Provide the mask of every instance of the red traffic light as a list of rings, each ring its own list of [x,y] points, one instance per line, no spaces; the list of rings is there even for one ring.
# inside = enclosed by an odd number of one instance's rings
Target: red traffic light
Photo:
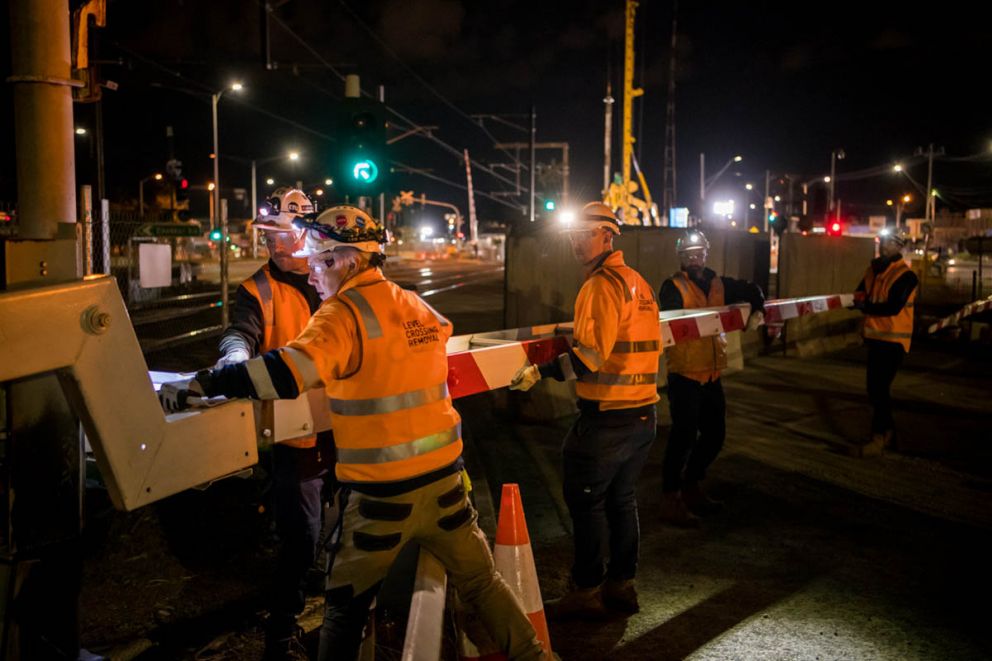
[[[828,234],[832,236],[840,236],[842,232],[842,226],[840,222],[835,221],[830,224],[828,230]]]
[[[189,185],[188,179],[184,178],[180,180],[180,188],[186,190],[184,189],[188,189]]]

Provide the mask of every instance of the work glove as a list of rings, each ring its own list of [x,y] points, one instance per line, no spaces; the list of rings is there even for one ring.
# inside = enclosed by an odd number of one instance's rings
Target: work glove
[[[214,369],[219,369],[226,366],[241,363],[249,360],[250,356],[247,351],[240,349],[233,349],[221,357],[217,362]]]
[[[761,311],[755,311],[749,317],[744,331],[749,331],[756,330],[760,326],[764,324],[764,313]]]
[[[160,387],[158,394],[163,410],[168,413],[182,411],[197,403],[206,396],[202,386],[196,379],[163,383]]]
[[[526,365],[518,370],[513,377],[508,389],[515,390],[526,391],[533,387],[537,382],[541,380],[541,376],[537,365]]]

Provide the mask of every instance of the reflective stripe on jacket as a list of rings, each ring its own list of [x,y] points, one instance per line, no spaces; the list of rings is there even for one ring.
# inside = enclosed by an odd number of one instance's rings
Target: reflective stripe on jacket
[[[576,384],[577,395],[582,399],[599,402],[600,410],[634,408],[658,402],[657,375],[661,344],[658,308],[651,286],[634,270],[625,264],[621,251],[613,251],[587,278],[576,299],[573,352],[591,371],[581,375]]]
[[[448,395],[446,343],[452,332],[451,324],[415,294],[404,290],[375,271],[346,284],[343,290],[323,304],[304,334],[281,353],[302,388],[322,381],[328,394],[337,451],[336,477],[343,482],[385,483],[411,479],[443,468],[455,462],[461,455],[460,419]]]
[[[706,383],[719,378],[721,370],[727,367],[727,343],[724,334],[680,342],[669,348],[666,356],[668,372],[678,374],[702,383]],[[691,309],[723,306],[725,302],[724,289],[722,279],[718,276],[712,277],[708,294],[704,294],[701,288],[691,280],[686,272],[681,271],[670,278],[682,296],[683,309]]]
[[[915,287],[901,311],[893,316],[866,315],[863,330],[863,338],[886,341],[901,344],[908,354],[913,330],[914,306],[917,291]],[[903,259],[892,262],[881,274],[876,275],[870,266],[863,277],[868,301],[875,303],[883,303],[888,300],[891,287],[900,277],[910,270]]]
[[[311,316],[310,307],[304,295],[292,285],[273,278],[270,271],[270,264],[266,263],[241,284],[258,301],[261,309],[263,324],[263,338],[258,350],[259,355],[286,345],[300,334],[307,325]],[[284,441],[280,444],[299,448],[313,448],[316,443],[316,436],[310,435]]]

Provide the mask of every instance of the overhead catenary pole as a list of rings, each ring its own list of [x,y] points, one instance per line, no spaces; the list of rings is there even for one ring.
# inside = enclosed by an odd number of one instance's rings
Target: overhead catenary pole
[[[529,175],[529,221],[534,222],[536,218],[535,212],[536,196],[536,134],[537,130],[536,125],[536,109],[532,104],[530,114],[530,129],[529,150],[530,156],[529,160],[530,164]]]
[[[678,1],[673,2],[673,13],[671,33],[669,80],[666,108],[666,121],[663,178],[663,208],[664,218],[661,223],[667,226],[671,215],[670,210],[676,204],[677,190],[676,151],[676,121],[675,107],[677,47],[677,27]]]

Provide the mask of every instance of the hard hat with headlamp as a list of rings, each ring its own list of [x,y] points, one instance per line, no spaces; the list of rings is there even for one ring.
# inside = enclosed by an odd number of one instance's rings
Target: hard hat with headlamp
[[[349,205],[341,205],[325,209],[321,214],[296,218],[292,223],[304,233],[304,247],[294,253],[294,257],[308,257],[340,248],[347,247],[370,253],[382,254],[388,238],[387,233],[380,223],[363,210]]]
[[[566,232],[580,232],[603,227],[618,235],[620,234],[620,222],[613,210],[606,203],[595,201],[586,204],[578,214],[561,231]]]
[[[693,229],[687,231],[677,239],[675,248],[677,253],[682,253],[695,250],[709,250],[710,245],[706,237],[702,231]]]
[[[282,187],[275,190],[259,207],[256,218],[253,224],[258,230],[268,231],[295,232],[299,231],[293,224],[294,219],[314,212],[314,205],[310,198],[302,191],[296,188]]]
[[[891,242],[901,247],[905,246],[910,237],[904,228],[900,226],[896,226],[892,227],[884,227],[879,233],[878,238],[880,242],[885,241]]]

